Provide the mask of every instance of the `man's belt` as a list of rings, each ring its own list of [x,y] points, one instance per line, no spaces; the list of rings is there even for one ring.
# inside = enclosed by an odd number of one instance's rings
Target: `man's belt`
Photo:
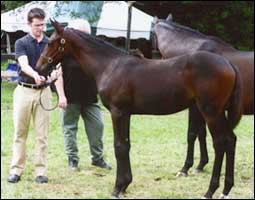
[[[23,82],[18,82],[18,84],[24,87],[30,88],[33,89],[41,89],[46,87],[49,85],[41,85],[31,84]]]

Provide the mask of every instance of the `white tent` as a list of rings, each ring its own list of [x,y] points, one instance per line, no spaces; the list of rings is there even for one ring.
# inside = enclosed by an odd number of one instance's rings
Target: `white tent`
[[[105,3],[103,6],[102,13],[97,25],[97,31],[96,35],[105,35],[109,37],[120,37],[118,36],[126,37],[127,33],[128,11],[128,4],[123,1],[119,1],[121,2]],[[132,9],[131,31],[130,35],[130,39],[145,38],[149,40],[150,36],[151,24],[153,20],[153,17],[141,11],[134,7]]]
[[[29,10],[35,7],[42,8],[46,13],[47,20],[50,17],[55,17],[57,21],[62,22],[67,22],[73,18],[70,14],[61,15],[57,16],[56,13],[56,1],[33,1],[21,7],[11,11],[1,14],[1,30],[8,32],[15,32],[21,30],[25,32],[29,32],[29,28],[27,24],[27,14]],[[128,6],[127,2],[119,1],[114,2],[110,1],[111,2],[104,2],[101,14],[99,20],[97,24],[97,28],[96,35],[104,35],[108,37],[126,37],[127,33]],[[144,38],[149,39],[150,35],[151,23],[154,19],[152,17],[133,7],[132,15],[131,32],[130,39]],[[70,2],[76,5],[76,10],[77,8],[78,2]],[[83,13],[81,17],[86,18],[86,13]],[[64,3],[62,7],[69,7]],[[58,4],[62,2],[57,2]]]

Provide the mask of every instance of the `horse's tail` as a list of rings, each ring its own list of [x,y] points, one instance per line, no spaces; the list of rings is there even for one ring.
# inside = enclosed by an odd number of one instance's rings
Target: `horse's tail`
[[[236,75],[235,83],[234,88],[232,94],[230,98],[230,103],[227,109],[228,113],[228,120],[230,123],[231,128],[233,128],[234,129],[238,124],[241,119],[243,109],[242,100],[242,83],[240,73],[236,66],[229,62],[234,70]]]

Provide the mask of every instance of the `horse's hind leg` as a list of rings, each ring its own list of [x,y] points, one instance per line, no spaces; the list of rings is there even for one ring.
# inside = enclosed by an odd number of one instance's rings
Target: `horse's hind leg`
[[[236,137],[233,131],[230,131],[230,133],[227,137],[226,151],[226,168],[225,181],[223,193],[221,196],[221,198],[227,198],[230,191],[234,184],[234,167],[235,153],[236,141]]]
[[[206,127],[205,122],[200,112],[197,108],[195,104],[189,108],[189,117],[188,136],[187,140],[188,144],[188,148],[185,163],[181,170],[178,174],[178,176],[187,176],[189,168],[193,166],[194,156],[194,149],[195,141],[197,137],[197,134],[199,137],[201,158],[200,156],[200,162],[197,168],[197,170],[202,171],[204,166],[208,163],[208,157],[206,145]]]
[[[219,183],[220,175],[224,153],[226,152],[227,157],[226,170],[226,174],[225,185],[224,189],[223,194],[226,195],[228,194],[233,185],[234,171],[234,157],[235,141],[235,137],[232,130],[231,129],[226,118],[225,117],[223,113],[218,119],[214,120],[209,120],[208,122],[208,126],[212,135],[215,154],[215,158],[214,163],[212,175],[208,191],[206,193],[204,196],[206,198],[212,198],[213,195],[216,190],[219,186]]]

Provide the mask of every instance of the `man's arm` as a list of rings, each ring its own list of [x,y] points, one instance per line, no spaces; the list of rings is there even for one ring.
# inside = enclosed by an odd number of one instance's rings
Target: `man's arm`
[[[59,96],[59,100],[58,105],[60,108],[66,108],[67,106],[67,101],[64,90],[64,84],[62,72],[62,68],[58,69],[60,70],[60,74],[56,82],[55,83],[56,89]]]
[[[39,76],[39,74],[34,70],[33,69],[29,64],[27,54],[26,47],[23,41],[24,40],[17,40],[15,43],[15,50],[16,58],[18,61],[22,71],[31,77],[34,78],[35,82],[39,85],[45,82],[45,78],[43,76]]]
[[[40,85],[44,83],[45,82],[45,78],[44,77],[39,75],[38,72],[37,72],[29,65],[27,56],[25,55],[23,55],[18,57],[18,61],[22,71],[24,72],[31,77],[33,77],[37,85]]]

